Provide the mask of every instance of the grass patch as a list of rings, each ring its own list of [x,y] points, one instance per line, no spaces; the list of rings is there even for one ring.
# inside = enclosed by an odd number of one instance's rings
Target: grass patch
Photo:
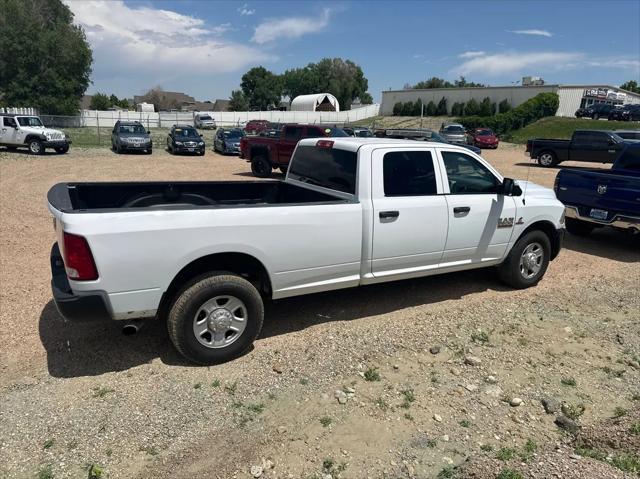
[[[332,421],[332,419],[331,418],[327,416],[324,416],[320,418],[319,421],[324,428],[325,426],[325,428],[331,425]]]
[[[88,464],[86,468],[87,470],[88,476],[87,474],[87,479],[101,479],[106,476],[105,475],[104,468],[96,464]]]
[[[480,449],[485,452],[489,452],[493,451],[494,448],[493,447],[491,444],[484,444],[480,446]]]
[[[38,469],[37,476],[38,479],[53,479],[54,477],[53,469],[51,464],[45,464],[47,465],[43,465]]]
[[[468,419],[464,419],[458,422],[461,427],[467,428],[471,427],[472,424],[471,421],[467,420]]]
[[[496,458],[500,460],[505,461],[509,460],[515,457],[516,453],[516,450],[512,448],[508,448],[504,447],[500,449],[499,449],[496,454]]]
[[[389,408],[389,406],[387,402],[382,398],[377,398],[374,402],[376,406],[378,406],[381,410],[386,412]]]
[[[51,438],[47,440],[46,440],[43,445],[43,449],[48,449],[52,447],[55,443],[55,439]]]
[[[430,379],[431,383],[435,385],[439,383],[440,382],[438,374],[436,371],[431,371],[430,374]]]
[[[322,468],[325,473],[337,476],[347,468],[347,465],[344,461],[338,464],[331,458],[325,458],[322,464]]]
[[[144,446],[139,449],[140,451],[152,456],[155,456],[159,454],[159,452],[157,448],[153,446]]]
[[[565,377],[567,378],[562,378],[560,381],[561,384],[566,386],[575,387],[577,386],[577,382],[576,382],[575,378],[571,377]]]
[[[401,391],[401,395],[403,396],[403,402],[400,407],[407,409],[410,407],[411,403],[415,402],[415,395],[413,389],[409,388],[408,388]]]
[[[593,130],[597,130],[636,129],[640,128],[640,122],[604,121],[585,119],[554,117],[546,117],[530,124],[523,128],[513,131],[507,135],[503,135],[504,140],[515,143],[524,144],[528,139],[541,138],[570,139],[573,131],[578,129]]]
[[[194,389],[201,389],[202,385],[202,383],[198,383],[194,384]]]
[[[413,421],[414,419],[412,415],[408,412],[407,411],[404,415],[404,418],[408,420]]]
[[[610,457],[604,452],[599,450],[588,448],[576,448],[575,453],[581,456],[588,457],[600,461],[609,463],[615,467],[625,472],[634,473],[640,473],[640,456],[629,454],[612,455],[609,461],[607,458]]]
[[[637,393],[632,393],[631,399],[635,401],[640,401],[640,392],[635,392]]]
[[[221,384],[221,383],[219,379],[214,379],[211,384],[212,387],[214,388],[218,388]]]
[[[364,373],[364,379],[369,382],[380,381],[381,377],[378,371],[378,368],[368,368]]]
[[[109,394],[115,392],[115,390],[111,388],[100,386],[101,387],[96,387],[92,389],[93,393],[92,396],[95,398],[103,398]]]
[[[234,396],[237,391],[237,381],[233,381],[235,382],[227,384],[224,387],[224,389],[228,394]]]
[[[496,479],[523,479],[523,478],[522,474],[518,471],[513,469],[502,469],[498,475],[497,474]]]
[[[640,435],[640,422],[636,422],[630,427],[629,432],[633,435]]]
[[[480,344],[486,344],[490,342],[490,337],[488,333],[484,331],[479,331],[471,334],[471,338],[472,342]]]
[[[254,403],[246,406],[247,410],[256,414],[260,414],[264,411],[265,407],[264,403]]]
[[[307,378],[301,378],[300,380],[300,384],[303,385],[308,385],[309,383],[309,379]]]
[[[436,477],[438,479],[455,479],[458,475],[454,466],[449,465],[440,470]]]
[[[601,369],[610,377],[613,378],[622,378],[624,374],[626,371],[623,369],[613,369],[607,366],[606,366]]]

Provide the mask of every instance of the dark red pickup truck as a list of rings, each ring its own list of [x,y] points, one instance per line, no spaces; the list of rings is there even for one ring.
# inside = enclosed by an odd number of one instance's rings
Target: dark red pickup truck
[[[348,136],[343,130],[334,126],[318,125],[286,124],[278,137],[260,136],[247,136],[242,138],[240,146],[240,157],[251,163],[251,170],[254,175],[261,178],[269,177],[273,169],[279,169],[285,173],[294,150],[299,140],[306,138],[327,137],[343,137]]]

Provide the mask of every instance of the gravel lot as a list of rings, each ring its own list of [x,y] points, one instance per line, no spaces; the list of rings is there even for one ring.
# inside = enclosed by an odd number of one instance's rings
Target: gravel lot
[[[268,305],[263,333],[250,353],[233,362],[213,367],[194,367],[184,362],[171,347],[163,324],[150,320],[136,336],[123,337],[118,324],[72,325],[60,318],[51,300],[49,254],[54,235],[45,202],[46,191],[57,181],[252,179],[245,161],[208,152],[205,157],[173,157],[157,149],[153,155],[116,155],[107,150],[72,148],[69,154],[38,157],[0,150],[0,325],[0,477],[219,478],[334,478],[465,477],[490,478],[510,469],[528,477],[638,477],[609,465],[623,457],[640,458],[636,430],[640,400],[640,238],[602,230],[587,238],[566,237],[565,248],[536,288],[516,292],[503,287],[488,269],[283,300]],[[532,168],[521,147],[505,144],[483,155],[506,175],[552,186],[557,169]],[[590,460],[576,455],[574,437],[553,424],[560,411],[547,415],[540,401],[551,397],[587,431],[592,458],[601,449],[595,438],[614,433],[619,440],[606,442],[605,457]],[[508,404],[515,398],[523,400],[517,407]]]

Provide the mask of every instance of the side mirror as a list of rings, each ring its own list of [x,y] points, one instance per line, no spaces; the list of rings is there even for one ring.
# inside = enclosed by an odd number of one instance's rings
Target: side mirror
[[[607,142],[609,146],[617,145],[616,144],[616,142],[612,139],[611,138],[607,140],[609,141]]]
[[[500,194],[507,196],[521,196],[522,192],[521,188],[517,185],[513,179],[509,178],[504,178],[501,186],[499,189]]]
[[[17,124],[14,128],[15,130],[19,130],[19,126],[18,128]]]
[[[147,130],[147,134],[151,134],[150,130]]]

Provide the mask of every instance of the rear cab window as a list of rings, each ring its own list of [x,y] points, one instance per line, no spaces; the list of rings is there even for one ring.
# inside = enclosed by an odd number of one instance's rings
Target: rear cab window
[[[330,147],[321,147],[313,145],[298,145],[290,165],[287,178],[352,195],[356,195],[357,167],[357,152]]]
[[[437,195],[437,186],[436,177],[433,159],[430,151],[397,151],[386,153],[383,158],[383,185],[385,197]]]

